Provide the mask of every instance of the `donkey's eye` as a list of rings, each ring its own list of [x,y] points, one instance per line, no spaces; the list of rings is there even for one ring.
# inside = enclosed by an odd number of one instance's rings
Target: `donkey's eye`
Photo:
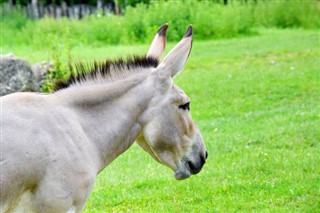
[[[190,108],[190,102],[187,103],[179,106],[179,109],[188,110],[189,112]]]

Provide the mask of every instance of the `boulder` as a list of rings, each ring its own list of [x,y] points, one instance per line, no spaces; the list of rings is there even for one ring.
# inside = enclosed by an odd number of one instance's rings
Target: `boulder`
[[[0,55],[0,96],[16,92],[31,91],[40,93],[41,89],[35,78],[35,76],[29,63],[21,59],[14,57],[12,53],[9,55]]]
[[[54,66],[53,67],[53,63],[47,62],[38,62],[40,63],[33,64],[32,67],[33,72],[35,76],[35,79],[40,87],[42,87],[43,84],[46,79],[46,75],[48,74],[50,70],[53,70]]]

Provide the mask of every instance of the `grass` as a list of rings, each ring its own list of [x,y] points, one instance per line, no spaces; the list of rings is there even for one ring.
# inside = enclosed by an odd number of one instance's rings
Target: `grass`
[[[209,155],[207,162],[201,173],[183,181],[176,181],[169,169],[157,163],[136,145],[120,156],[98,176],[94,188],[83,212],[242,212],[320,212],[320,115],[320,71],[320,50],[319,31],[293,30],[261,30],[259,36],[212,41],[194,41],[193,49],[184,72],[174,80],[191,97],[191,112],[205,139]],[[107,56],[114,57],[128,53],[143,53],[147,51],[148,45],[134,45],[130,46],[115,46],[92,48],[84,46],[73,49],[73,54],[76,59],[101,59]],[[28,47],[19,47],[10,51],[33,62],[47,59],[49,54],[42,50],[33,51]],[[174,44],[170,43],[166,49],[170,49]],[[9,52],[4,47],[3,52]]]
[[[169,23],[171,33],[167,36],[172,41],[177,41],[185,34],[185,26],[192,23],[197,33],[194,37],[198,40],[222,38],[231,38],[252,35],[256,34],[255,27],[299,28],[308,29],[320,29],[320,5],[318,0],[305,0],[301,1],[293,0],[251,0],[246,3],[242,0],[230,1],[227,6],[222,4],[222,0],[208,1],[161,1],[151,1],[150,5],[139,4],[134,7],[126,7],[123,16],[117,16],[113,15],[103,16],[98,12],[80,20],[63,18],[56,20],[48,17],[36,21],[27,19],[24,11],[20,9],[7,11],[0,3],[0,22],[1,34],[0,45],[10,47],[19,46],[27,44],[39,49],[44,49],[48,46],[52,45],[52,40],[56,39],[60,40],[71,37],[70,41],[71,45],[75,46],[84,44],[97,47],[113,44],[119,44],[146,43],[153,37],[153,33],[164,23]]]

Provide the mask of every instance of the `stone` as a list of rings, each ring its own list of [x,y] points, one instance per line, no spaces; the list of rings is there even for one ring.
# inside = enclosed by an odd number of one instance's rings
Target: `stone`
[[[50,70],[53,70],[54,66],[53,67],[53,63],[47,62],[38,62],[40,63],[33,64],[32,67],[33,72],[35,76],[35,79],[40,87],[42,87],[43,84],[46,79],[46,75],[48,74]]]
[[[16,57],[12,54],[8,55],[0,55],[0,96],[16,92],[22,92],[27,91],[38,92],[42,91],[36,80],[35,76],[29,63],[24,60],[20,59]]]

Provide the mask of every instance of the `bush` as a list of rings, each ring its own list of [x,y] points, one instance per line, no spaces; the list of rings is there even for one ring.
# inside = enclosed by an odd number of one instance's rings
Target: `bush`
[[[36,21],[27,20],[24,13],[18,11],[13,14],[4,14],[1,21],[3,44],[7,46],[24,44],[31,45],[36,48],[43,48],[47,49],[51,44],[52,37],[65,38],[65,31],[70,31],[71,45],[95,45],[141,43],[149,42],[153,36],[158,27],[165,23],[169,23],[170,27],[168,38],[170,41],[179,40],[183,35],[187,26],[193,24],[195,31],[195,37],[198,39],[204,39],[233,37],[243,35],[248,35],[254,32],[254,27],[277,27],[284,28],[289,27],[320,28],[320,15],[318,2],[314,0],[303,2],[291,0],[283,1],[260,1],[258,0],[256,4],[250,1],[246,4],[241,1],[231,1],[227,6],[210,1],[152,1],[149,5],[143,4],[138,4],[133,7],[127,7],[123,16],[119,17],[114,15],[102,16],[98,13],[92,15],[79,20],[72,20],[65,18],[57,20],[50,18],[46,18]]]
[[[1,46],[6,45],[6,46],[11,45],[19,46],[21,44],[25,42],[23,37],[22,36],[20,37],[16,35],[27,25],[28,21],[29,22],[23,9],[19,7],[9,10],[8,6],[3,4],[4,5],[0,5],[0,14],[1,20],[0,18],[1,34]]]
[[[51,55],[51,57],[53,61],[53,69],[49,70],[49,72],[46,76],[46,80],[44,82],[42,86],[42,91],[48,93],[54,91],[56,83],[63,82],[71,73],[73,69],[73,59],[71,55],[71,44],[69,39],[65,40],[57,37],[53,37],[51,42],[52,46]],[[65,31],[66,37],[70,37],[69,32],[70,31]]]
[[[307,29],[318,28],[320,27],[320,6],[318,0],[298,1],[294,0],[280,1],[274,1],[268,2],[260,2],[253,8],[254,14],[254,19],[257,26],[271,27],[286,28],[303,28]]]

